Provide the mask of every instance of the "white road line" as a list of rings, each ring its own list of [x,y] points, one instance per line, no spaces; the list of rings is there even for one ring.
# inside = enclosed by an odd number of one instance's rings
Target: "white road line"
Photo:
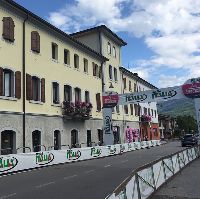
[[[125,161],[121,161],[121,163],[125,163],[129,161],[127,160],[123,160]]]
[[[106,168],[112,166],[110,165],[105,165],[104,167]]]
[[[65,177],[64,176],[64,180],[66,180],[76,177],[78,175],[74,175]]]
[[[50,182],[48,183],[47,183],[36,186],[36,188],[40,188],[56,183],[54,182]]]
[[[4,195],[6,196],[1,196],[0,199],[5,199],[10,198],[16,195],[16,193],[12,193],[14,194]]]
[[[87,174],[92,172],[96,170],[89,170],[85,172]]]

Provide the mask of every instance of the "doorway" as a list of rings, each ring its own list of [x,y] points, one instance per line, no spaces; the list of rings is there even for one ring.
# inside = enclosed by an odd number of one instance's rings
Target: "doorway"
[[[55,130],[54,133],[54,150],[58,150],[61,149],[61,140],[60,131],[59,130]]]
[[[32,139],[33,151],[36,152],[41,151],[41,132],[37,130],[35,131],[33,131],[32,134]]]
[[[14,152],[14,138],[15,132],[10,130],[6,130],[2,132],[1,133],[1,153],[2,155],[11,154]]]
[[[91,130],[87,130],[87,147],[91,147],[92,146],[91,139]]]
[[[78,147],[78,131],[74,129],[71,131],[71,147],[74,148]]]
[[[102,129],[98,129],[98,134],[99,146],[102,146],[103,144],[103,130]]]

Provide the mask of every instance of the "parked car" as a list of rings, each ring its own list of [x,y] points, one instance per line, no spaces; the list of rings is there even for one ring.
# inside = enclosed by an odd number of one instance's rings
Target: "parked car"
[[[198,144],[198,138],[192,134],[186,134],[181,140],[182,147],[187,146],[193,146]]]

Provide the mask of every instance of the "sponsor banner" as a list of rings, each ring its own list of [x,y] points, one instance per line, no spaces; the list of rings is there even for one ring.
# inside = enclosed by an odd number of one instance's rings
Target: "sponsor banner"
[[[182,90],[184,95],[189,98],[200,98],[200,82],[196,83],[190,84],[185,84],[182,86]]]
[[[153,165],[153,170],[154,174],[155,184],[156,188],[157,188],[165,182],[165,177],[163,167],[162,161],[161,161],[157,162],[157,163]]]
[[[186,149],[184,152],[183,150],[183,155],[185,160],[185,164],[188,164],[189,163],[187,151]]]
[[[119,99],[119,95],[117,94],[118,95],[114,94],[115,95],[111,94],[113,95],[102,96],[103,106],[103,108],[110,108],[115,107],[118,103]]]
[[[148,147],[147,142],[145,141],[143,141],[140,143],[140,147],[143,149],[147,147]]]
[[[131,198],[138,199],[138,189],[137,184],[135,178],[135,176],[133,176],[131,180],[130,180],[126,186],[126,192],[125,192],[126,194],[124,198]]]
[[[157,102],[161,101],[178,99],[182,98],[186,98],[187,97],[183,94],[181,86],[177,86],[173,87],[165,88],[151,90],[139,92],[122,94],[119,94],[119,98],[118,105],[124,105],[132,103],[140,103],[153,102]]]
[[[141,196],[141,199],[145,199],[149,197],[153,192],[154,190],[152,186],[154,186],[153,172],[150,166],[149,168],[147,168],[143,170],[138,172],[139,178],[139,184]]]

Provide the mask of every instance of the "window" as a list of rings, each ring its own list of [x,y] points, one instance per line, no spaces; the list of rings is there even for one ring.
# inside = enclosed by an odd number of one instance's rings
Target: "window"
[[[38,32],[36,31],[32,31],[31,34],[31,50],[37,53],[40,53],[40,36]]]
[[[72,90],[71,86],[67,85],[64,85],[64,101],[66,101],[71,102],[72,100]]]
[[[131,86],[132,88],[131,84],[131,81],[129,81],[129,91],[133,91],[132,90]]]
[[[110,108],[112,109],[112,113],[116,112],[115,111],[115,107]]]
[[[124,105],[124,110],[125,114],[128,114],[128,105]]]
[[[126,78],[123,78],[123,81],[124,89],[126,89]]]
[[[40,101],[40,79],[37,77],[33,76],[32,79],[32,100],[36,101]]]
[[[136,87],[137,87],[135,82],[134,85],[134,92],[136,92]]]
[[[70,54],[69,50],[65,49],[64,50],[64,64],[70,65]]]
[[[153,109],[151,109],[151,115],[153,118]]]
[[[147,115],[147,108],[144,107],[144,115]]]
[[[150,108],[148,108],[148,113],[149,117],[151,115],[150,111]]]
[[[79,57],[76,53],[74,56],[74,66],[77,70],[79,67]]]
[[[57,60],[58,60],[58,45],[56,43],[52,43],[52,59]]]
[[[112,76],[113,78],[112,73],[112,67],[113,66],[109,65],[109,77],[112,81]]]
[[[81,102],[81,89],[79,88],[75,88],[75,102]]]
[[[117,58],[116,57],[116,49],[113,45],[113,57]]]
[[[101,109],[101,97],[100,93],[97,93],[96,95],[96,99],[97,111],[99,111],[100,113]]]
[[[111,45],[108,41],[107,50],[108,50],[108,54],[111,54]]]
[[[87,73],[88,73],[88,60],[84,58],[84,72]]]
[[[117,81],[118,80],[117,75],[117,70],[118,69],[114,68],[114,80]]]
[[[53,94],[53,103],[55,104],[59,104],[59,84],[57,82],[53,82],[52,84]]]
[[[98,76],[98,65],[93,62],[92,65],[93,63],[93,76]]]
[[[155,109],[154,114],[155,112],[155,119],[157,117],[157,113]]]
[[[130,107],[131,115],[133,115],[133,104],[130,104]]]
[[[136,104],[134,104],[135,114],[135,116],[138,116],[138,105]]]
[[[4,39],[10,41],[10,42],[14,42],[15,38],[14,40],[14,27],[15,27],[13,19],[10,17],[3,17],[3,33],[2,35]]]
[[[3,88],[3,95],[7,97],[14,97],[14,75],[13,71],[6,69],[4,69],[3,72],[4,77],[3,84],[4,85]]]
[[[85,91],[85,102],[88,103],[90,102],[89,91]]]

